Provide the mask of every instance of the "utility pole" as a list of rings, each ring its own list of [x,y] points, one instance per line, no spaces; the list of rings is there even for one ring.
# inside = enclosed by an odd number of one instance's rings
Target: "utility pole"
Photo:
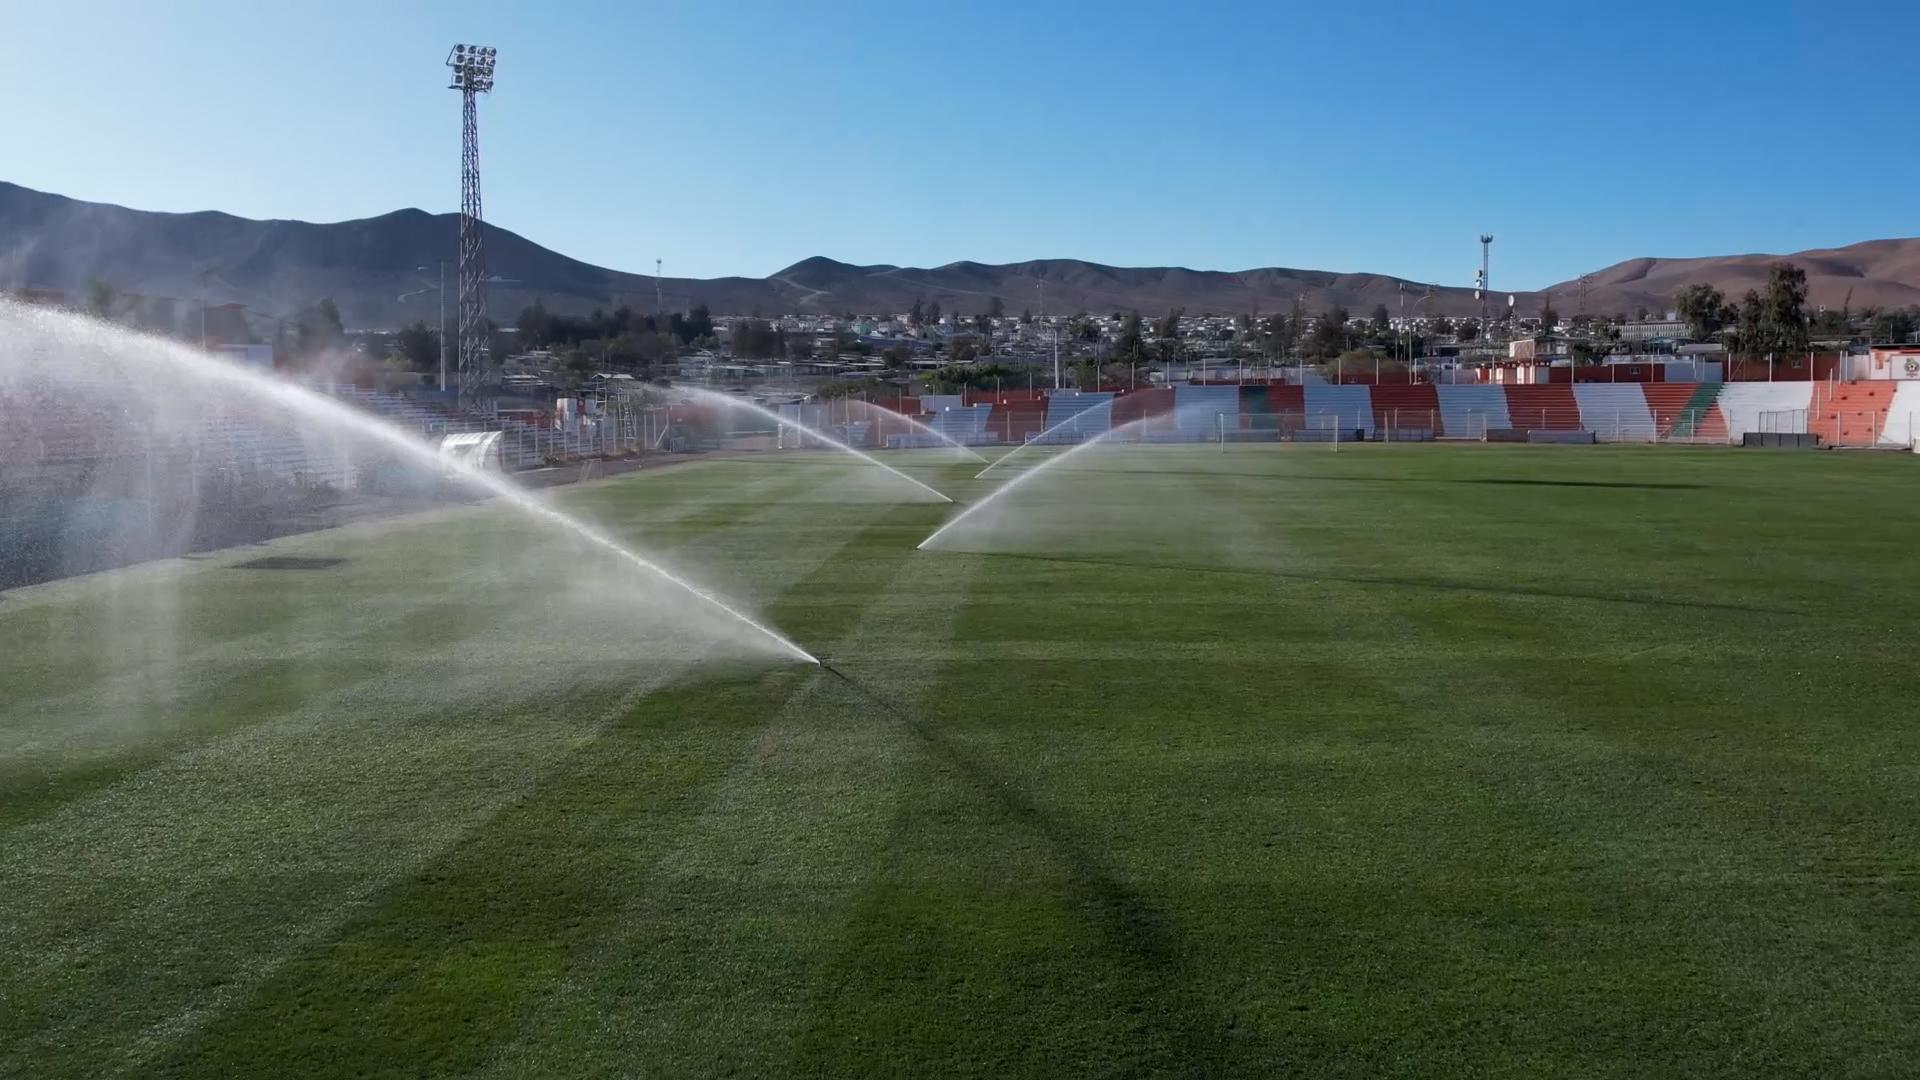
[[[656,293],[656,306],[655,310],[656,324],[656,330],[659,329],[659,320],[664,316],[662,285],[662,260],[656,257],[656,273],[655,277]]]

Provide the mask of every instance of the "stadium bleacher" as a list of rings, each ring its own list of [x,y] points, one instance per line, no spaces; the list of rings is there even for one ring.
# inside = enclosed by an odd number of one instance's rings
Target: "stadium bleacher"
[[[1441,436],[1448,438],[1481,438],[1487,430],[1512,427],[1504,388],[1494,385],[1462,384],[1439,384],[1435,388],[1441,414]]]
[[[1580,426],[1594,433],[1600,441],[1621,442],[1650,442],[1656,439],[1658,430],[1641,384],[1583,383],[1574,385],[1573,392],[1577,405]]]
[[[1002,399],[992,403],[992,412],[987,425],[989,433],[999,442],[1018,446],[1044,429],[1047,404],[1044,396]]]
[[[1370,394],[1376,429],[1385,432],[1406,432],[1409,437],[1420,438],[1419,432],[1427,433],[1425,437],[1436,437],[1441,434],[1439,399],[1432,384],[1405,384],[1375,385]]]
[[[1504,387],[1510,428],[1549,431],[1582,431],[1581,411],[1572,386],[1564,384],[1508,385]]]
[[[1375,429],[1370,387],[1363,385],[1309,384],[1304,389],[1304,402],[1308,428],[1335,428],[1345,431],[1362,430],[1371,439]]]
[[[1195,441],[1217,438],[1222,418],[1226,418],[1227,427],[1238,429],[1240,413],[1240,388],[1232,385],[1183,385],[1174,387],[1171,429],[1164,436],[1179,441]]]
[[[1111,429],[1112,404],[1115,395],[1109,392],[1069,391],[1048,397],[1043,441],[1050,443],[1075,443],[1104,434]]]
[[[1820,437],[1823,444],[1833,446],[1873,446],[1880,440],[1882,426],[1895,395],[1896,382],[1882,380],[1831,384],[1815,383],[1807,430]]]
[[[1911,447],[1920,436],[1920,381],[1901,381],[1896,384],[1896,389],[1887,406],[1886,416],[1881,428],[1879,445]]]
[[[1680,441],[1726,441],[1726,427],[1715,406],[1722,383],[1651,383],[1643,385],[1641,389],[1654,424],[1657,439]]]
[[[1175,398],[1175,390],[1171,387],[1154,387],[1122,393],[1116,396],[1112,410],[1112,423],[1117,426],[1148,418],[1157,418],[1154,423],[1142,425],[1150,429],[1162,427],[1171,430],[1172,411]]]
[[[928,421],[928,426],[935,432],[963,445],[981,444],[993,441],[989,423],[994,410],[992,404],[982,403],[973,405],[964,404],[947,407],[933,414]]]
[[[1269,408],[1276,418],[1282,438],[1290,437],[1303,426],[1306,407],[1303,386],[1296,384],[1273,384],[1266,388]]]
[[[1738,382],[1724,384],[1716,402],[1725,421],[1729,441],[1739,442],[1746,433],[1765,430],[1782,431],[1804,431],[1812,398],[1813,383],[1808,382]]]

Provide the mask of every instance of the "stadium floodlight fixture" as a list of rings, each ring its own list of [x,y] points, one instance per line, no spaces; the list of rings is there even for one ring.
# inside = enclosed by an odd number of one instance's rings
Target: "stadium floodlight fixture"
[[[491,47],[456,43],[448,55],[446,65],[453,71],[449,88],[476,93],[489,92],[493,87],[497,50]]]

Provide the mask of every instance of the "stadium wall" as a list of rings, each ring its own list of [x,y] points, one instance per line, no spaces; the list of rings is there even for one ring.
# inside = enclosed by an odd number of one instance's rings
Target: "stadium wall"
[[[1838,370],[1829,358],[1818,355],[1779,367],[1801,377],[1775,381],[1753,380],[1751,366],[1738,369],[1741,380],[1725,382],[1672,382],[1656,366],[1608,380],[1455,384],[1359,383],[1206,383],[1081,392],[1026,391],[899,399],[886,405],[930,420],[933,411],[981,410],[981,419],[969,418],[969,440],[1019,443],[1085,410],[1088,420],[1055,438],[1074,442],[1141,417],[1157,420],[1142,429],[1159,441],[1206,441],[1232,431],[1239,437],[1284,439],[1331,427],[1368,432],[1372,438],[1482,439],[1490,430],[1588,432],[1603,442],[1739,443],[1748,432],[1817,434],[1824,445],[1908,447],[1920,436],[1920,379],[1808,380],[1807,371]]]

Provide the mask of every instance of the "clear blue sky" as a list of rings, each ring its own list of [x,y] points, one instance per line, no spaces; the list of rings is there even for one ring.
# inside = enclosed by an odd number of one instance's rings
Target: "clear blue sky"
[[[1053,257],[1218,269],[1274,265],[1377,272],[1467,285],[1482,229],[1495,233],[1495,287],[1539,287],[1628,257],[1787,251],[1920,232],[1920,86],[1903,57],[1920,41],[1920,5],[1727,0],[1723,3],[1481,3],[1467,16],[1430,3],[747,4],[503,3],[54,3],[0,0],[0,178],[78,197],[162,210],[221,209],[248,216],[340,221],[411,205],[442,212],[458,207],[458,105],[440,64],[454,40],[499,47],[499,87],[481,108],[487,218],[579,259],[644,273],[661,257],[670,275],[766,274],[808,255],[917,265]]]

